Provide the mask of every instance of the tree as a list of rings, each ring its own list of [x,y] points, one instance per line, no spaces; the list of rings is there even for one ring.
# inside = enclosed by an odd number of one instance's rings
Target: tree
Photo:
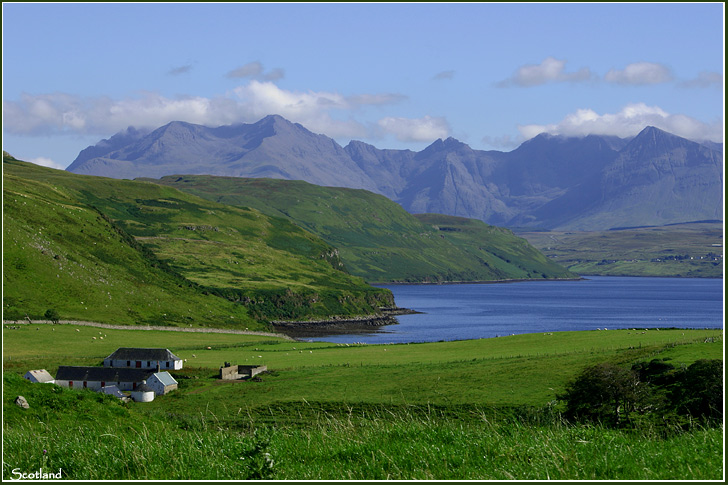
[[[678,374],[671,397],[678,413],[688,415],[696,419],[704,420],[709,422],[722,421],[723,413],[723,361],[719,359],[703,359],[697,361]]]
[[[48,320],[55,324],[59,323],[60,317],[58,313],[55,309],[49,309],[45,311],[44,317]]]
[[[637,409],[640,403],[644,401],[649,393],[647,386],[640,382],[637,372],[609,363],[602,363],[585,368],[573,381],[567,384],[565,393],[557,398],[566,402],[565,414],[568,419],[580,421],[588,421],[619,426],[625,420],[629,421],[629,413]]]

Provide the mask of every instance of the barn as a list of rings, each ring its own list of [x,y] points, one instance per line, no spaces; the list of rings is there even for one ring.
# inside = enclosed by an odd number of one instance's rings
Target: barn
[[[127,368],[157,370],[178,370],[183,368],[183,360],[173,354],[169,349],[153,348],[118,348],[117,350],[104,359],[104,367],[113,368]]]

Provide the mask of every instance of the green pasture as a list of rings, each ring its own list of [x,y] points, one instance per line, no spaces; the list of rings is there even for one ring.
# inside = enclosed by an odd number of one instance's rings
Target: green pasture
[[[341,344],[284,340],[270,336],[135,330],[115,330],[73,325],[34,324],[30,325],[6,325],[3,332],[4,368],[20,373],[40,366],[54,373],[59,365],[100,365],[103,358],[119,347],[167,347],[185,361],[179,396],[161,398],[145,407],[150,408],[187,410],[203,407],[227,415],[228,410],[291,401],[324,401],[402,404],[425,403],[448,405],[456,403],[484,403],[502,405],[543,405],[553,400],[568,380],[589,364],[606,361],[627,364],[646,359],[669,358],[675,366],[688,365],[701,358],[722,358],[722,330],[643,329],[540,333],[475,340],[410,344]],[[224,362],[267,366],[269,371],[260,382],[223,382],[214,378],[218,369]]]
[[[245,416],[236,424],[204,407],[185,417],[165,409],[155,411],[142,404],[126,405],[112,397],[97,393],[29,383],[15,374],[4,373],[3,480],[17,479],[17,472],[60,471],[65,480],[233,480],[258,479],[293,480],[372,480],[376,479],[421,480],[718,480],[722,474],[722,430],[715,427],[661,435],[650,431],[604,429],[599,426],[572,426],[547,418],[495,414],[484,407],[386,406],[365,406],[306,404],[297,408],[281,405],[270,409],[270,416],[254,415],[240,409],[228,409],[228,414]],[[32,406],[24,410],[12,404],[15,395],[24,395]],[[289,422],[272,421],[275,412],[288,412]]]
[[[570,232],[550,231],[518,233],[553,261],[562,265],[571,271],[583,275],[626,276],[695,277],[723,278],[723,223],[685,223],[665,226],[589,232]]]
[[[541,333],[476,340],[412,344],[345,345],[322,342],[307,342],[257,335],[107,329],[67,324],[3,325],[4,406],[4,479],[12,479],[12,469],[62,468],[70,479],[357,479],[402,479],[643,480],[718,479],[722,472],[722,430],[697,428],[684,432],[612,429],[566,424],[559,418],[557,398],[567,382],[589,365],[606,361],[626,366],[642,361],[665,360],[680,368],[701,359],[723,358],[723,330],[643,329]],[[180,389],[149,403],[126,403],[92,392],[31,384],[18,377],[31,368],[45,368],[53,374],[58,365],[100,365],[103,358],[120,346],[165,347],[187,360],[183,370],[174,372]],[[249,381],[220,381],[216,370],[224,362],[266,365],[269,372]],[[144,458],[172,451],[176,458],[160,466]],[[32,407],[24,411],[11,402],[18,393],[27,397]]]

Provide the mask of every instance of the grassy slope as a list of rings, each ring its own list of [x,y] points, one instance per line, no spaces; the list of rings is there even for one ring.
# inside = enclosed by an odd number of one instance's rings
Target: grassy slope
[[[624,363],[655,357],[673,357],[675,365],[690,364],[700,358],[722,358],[722,330],[631,330],[564,332],[522,335],[466,341],[388,345],[344,345],[321,342],[299,342],[248,335],[220,334],[193,334],[177,332],[99,329],[69,325],[18,325],[16,329],[6,328],[3,333],[4,369],[23,373],[30,368],[45,368],[51,372],[70,361],[96,365],[119,346],[156,346],[168,348],[187,361],[185,374],[198,375],[201,379],[185,382],[189,392],[184,401],[152,403],[148,408],[171,406],[180,410],[206,408],[221,412],[232,406],[256,407],[301,400],[357,403],[434,404],[543,405],[554,399],[566,381],[589,363],[607,360]],[[223,362],[265,365],[277,375],[267,377],[263,383],[224,383],[209,379]],[[103,341],[91,339],[100,331],[106,336]]]
[[[27,314],[39,318],[48,307],[57,309],[62,318],[122,323],[183,324],[196,323],[220,326],[256,324],[243,307],[204,293],[197,284],[235,299],[246,299],[258,317],[276,318],[376,313],[379,305],[391,304],[391,293],[368,286],[363,280],[343,272],[334,248],[284,219],[268,217],[255,210],[230,207],[155,184],[75,175],[18,161],[4,160],[5,223],[4,228],[4,308],[13,319]]]
[[[247,462],[256,462],[262,451],[271,453],[275,464],[264,477],[284,479],[718,479],[722,473],[722,430],[699,430],[667,437],[591,427],[554,425],[544,413],[567,381],[590,363],[609,361],[624,364],[657,358],[688,365],[700,358],[722,358],[722,330],[596,331],[525,335],[470,341],[421,344],[345,346],[322,343],[287,342],[250,336],[215,334],[200,335],[157,331],[105,330],[108,339],[90,344],[90,334],[98,329],[43,325],[23,325],[4,329],[4,479],[14,465],[32,472],[40,467],[62,468],[74,478],[240,478],[256,476]],[[128,344],[166,345],[189,361],[183,371],[176,373],[181,389],[151,403],[122,405],[87,391],[65,390],[55,393],[52,386],[27,384],[16,377],[29,368],[82,362],[96,364],[122,341]],[[212,377],[223,360],[241,363],[246,359],[267,365],[272,372],[262,376],[262,382],[221,382]],[[165,461],[166,470],[142,459],[173,449],[173,458]],[[18,393],[27,397],[32,408],[24,412],[11,403]],[[535,406],[540,412],[508,411],[514,406]]]
[[[573,276],[532,249],[522,250],[528,243],[515,237],[508,231],[465,219],[436,216],[438,221],[453,226],[469,225],[469,229],[454,236],[435,227],[426,219],[420,220],[385,197],[361,190],[317,186],[299,181],[201,176],[169,176],[156,181],[209,199],[240,207],[253,207],[271,215],[289,217],[293,222],[319,236],[340,250],[341,258],[351,272],[371,282],[481,281],[528,278],[556,278]]]
[[[577,273],[584,275],[627,276],[669,276],[723,278],[723,223],[693,223],[666,226],[597,232],[526,232],[519,234],[554,261]]]

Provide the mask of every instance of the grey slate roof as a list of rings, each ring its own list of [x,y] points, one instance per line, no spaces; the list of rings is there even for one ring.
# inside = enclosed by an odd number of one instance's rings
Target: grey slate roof
[[[85,367],[81,366],[59,366],[56,376],[56,380],[81,381],[121,382],[140,382],[147,379],[155,371],[130,368]]]
[[[157,378],[163,386],[167,386],[171,385],[178,384],[176,380],[168,373],[168,372],[164,371],[162,372],[158,372],[153,375],[153,376]]]
[[[175,355],[167,349],[155,348],[119,348],[105,359],[122,360],[157,361],[169,361],[182,360]]]
[[[106,394],[112,395],[119,398],[123,398],[124,394],[118,389],[116,385],[112,385],[110,386],[106,386],[101,388],[100,391]]]

